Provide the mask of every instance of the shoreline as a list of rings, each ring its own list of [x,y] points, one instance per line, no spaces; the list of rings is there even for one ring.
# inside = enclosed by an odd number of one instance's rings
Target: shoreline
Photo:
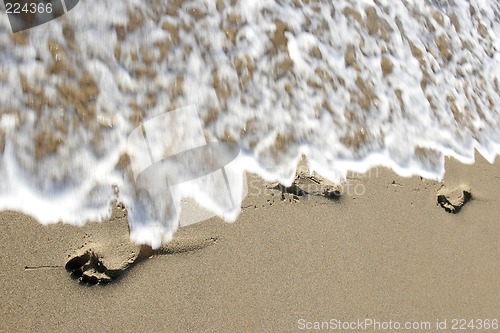
[[[45,226],[22,214],[11,212],[0,212],[0,283],[2,291],[0,332],[61,332],[73,329],[77,331],[228,331],[301,331],[300,322],[353,321],[371,318],[380,321],[416,321],[432,323],[431,331],[436,330],[437,322],[447,319],[446,331],[450,331],[452,319],[500,319],[500,285],[495,277],[500,275],[500,225],[497,220],[500,215],[500,159],[491,165],[477,154],[476,164],[466,165],[447,158],[444,184],[451,189],[465,184],[471,188],[472,198],[457,214],[448,213],[437,204],[436,197],[442,183],[417,177],[403,178],[386,169],[378,168],[376,176],[347,179],[352,185],[362,184],[365,193],[345,193],[335,200],[319,195],[300,196],[273,189],[273,185],[251,175],[247,178],[264,189],[260,196],[249,195],[242,204],[244,208],[236,222],[230,225],[217,218],[178,229],[172,244],[163,248],[163,252],[142,258],[115,282],[104,285],[89,286],[71,278],[64,266],[69,257],[86,246],[93,247],[108,262],[119,261],[138,248],[129,244],[126,215],[117,208],[110,219],[101,223],[90,223],[82,227],[60,224]]]

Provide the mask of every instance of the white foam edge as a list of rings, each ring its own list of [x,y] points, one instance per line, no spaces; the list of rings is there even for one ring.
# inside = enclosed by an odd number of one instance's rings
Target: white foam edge
[[[111,207],[107,204],[100,205],[100,207],[92,207],[86,210],[81,202],[94,187],[99,179],[90,178],[85,179],[81,185],[62,190],[36,191],[30,181],[30,177],[17,165],[12,150],[12,145],[8,139],[5,145],[4,157],[0,160],[3,165],[5,186],[9,190],[7,195],[0,196],[0,210],[9,210],[18,211],[33,217],[40,223],[45,225],[58,223],[60,222],[79,226],[83,226],[89,221],[101,221],[107,218],[111,215]],[[111,154],[105,158],[105,162],[99,165],[95,174],[105,174],[109,176],[111,173],[105,170],[115,165],[118,158],[118,152]],[[106,182],[111,183],[115,183],[119,186],[123,183],[118,177],[108,177]],[[114,200],[114,197],[108,201]]]

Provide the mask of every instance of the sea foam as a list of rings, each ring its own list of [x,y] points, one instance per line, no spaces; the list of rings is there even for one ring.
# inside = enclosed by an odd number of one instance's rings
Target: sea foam
[[[500,151],[500,3],[494,0],[353,1],[228,1],[81,1],[72,11],[55,20],[25,32],[12,34],[6,14],[0,17],[0,209],[14,209],[32,215],[42,223],[64,222],[81,225],[90,220],[100,220],[110,215],[110,203],[116,200],[124,202],[129,212],[132,240],[156,246],[170,239],[179,225],[179,209],[168,209],[162,196],[139,191],[129,162],[142,153],[131,149],[127,139],[138,127],[160,115],[189,106],[195,106],[207,142],[237,143],[241,153],[228,167],[226,179],[233,190],[229,197],[237,201],[242,199],[242,174],[246,170],[289,185],[301,154],[306,155],[311,168],[333,181],[343,181],[348,171],[363,172],[374,166],[387,166],[404,176],[417,175],[440,180],[444,174],[444,156],[452,156],[465,163],[473,163],[475,148],[491,163]],[[194,197],[203,207],[233,221],[240,209],[221,200],[224,184],[205,177],[170,187],[173,203],[177,208],[184,196]],[[164,130],[149,135],[163,137]]]

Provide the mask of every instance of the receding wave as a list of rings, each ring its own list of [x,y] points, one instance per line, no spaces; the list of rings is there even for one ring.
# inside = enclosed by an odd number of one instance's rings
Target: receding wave
[[[343,179],[348,171],[364,171],[376,165],[386,165],[405,177],[413,174],[440,179],[444,173],[444,156],[452,156],[465,163],[473,163],[475,148],[491,163],[500,151],[500,3],[494,0],[352,1],[235,1],[231,0],[146,2],[138,1],[82,1],[74,9],[58,19],[32,29],[12,34],[6,15],[0,15],[0,209],[17,209],[32,215],[43,223],[63,221],[78,224],[110,215],[110,202],[120,200],[127,205],[133,240],[157,246],[161,240],[169,239],[178,226],[179,215],[157,196],[138,191],[130,165],[137,151],[132,151],[127,139],[135,129],[166,112],[194,105],[201,120],[205,140],[238,144],[241,152],[224,178],[241,191],[242,173],[247,168],[283,182],[291,182],[299,155],[306,154],[311,167],[335,182]],[[234,221],[240,207],[228,203],[241,198],[241,193],[230,192],[231,201],[221,202],[211,186],[213,182],[197,182],[169,191],[176,205],[183,196],[193,196],[205,207]],[[163,136],[152,129],[148,136]]]

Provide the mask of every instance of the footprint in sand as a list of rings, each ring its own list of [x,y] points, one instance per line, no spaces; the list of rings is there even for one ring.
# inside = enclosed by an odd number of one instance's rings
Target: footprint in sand
[[[456,188],[451,189],[446,187],[444,185],[438,190],[437,197],[437,204],[444,208],[446,212],[455,214],[459,212],[464,205],[472,198],[471,191],[469,187],[465,185],[461,185]]]
[[[197,238],[178,238],[156,250],[148,246],[137,246],[126,240],[112,246],[106,246],[101,243],[91,243],[86,245],[74,253],[68,260],[65,266],[66,270],[70,272],[72,277],[84,284],[94,285],[99,284],[107,284],[117,280],[121,277],[135,265],[155,255],[177,254],[199,250],[216,243],[218,239],[214,237],[206,238],[199,237]]]
[[[282,197],[283,199],[285,194],[292,194],[295,200],[299,200],[299,197],[309,195],[322,196],[334,200],[339,200],[341,196],[341,187],[327,180],[315,172],[311,176],[306,168],[304,171],[299,168],[296,174],[296,176],[291,186],[287,187],[279,183],[274,183],[268,186],[268,187],[282,192]]]

